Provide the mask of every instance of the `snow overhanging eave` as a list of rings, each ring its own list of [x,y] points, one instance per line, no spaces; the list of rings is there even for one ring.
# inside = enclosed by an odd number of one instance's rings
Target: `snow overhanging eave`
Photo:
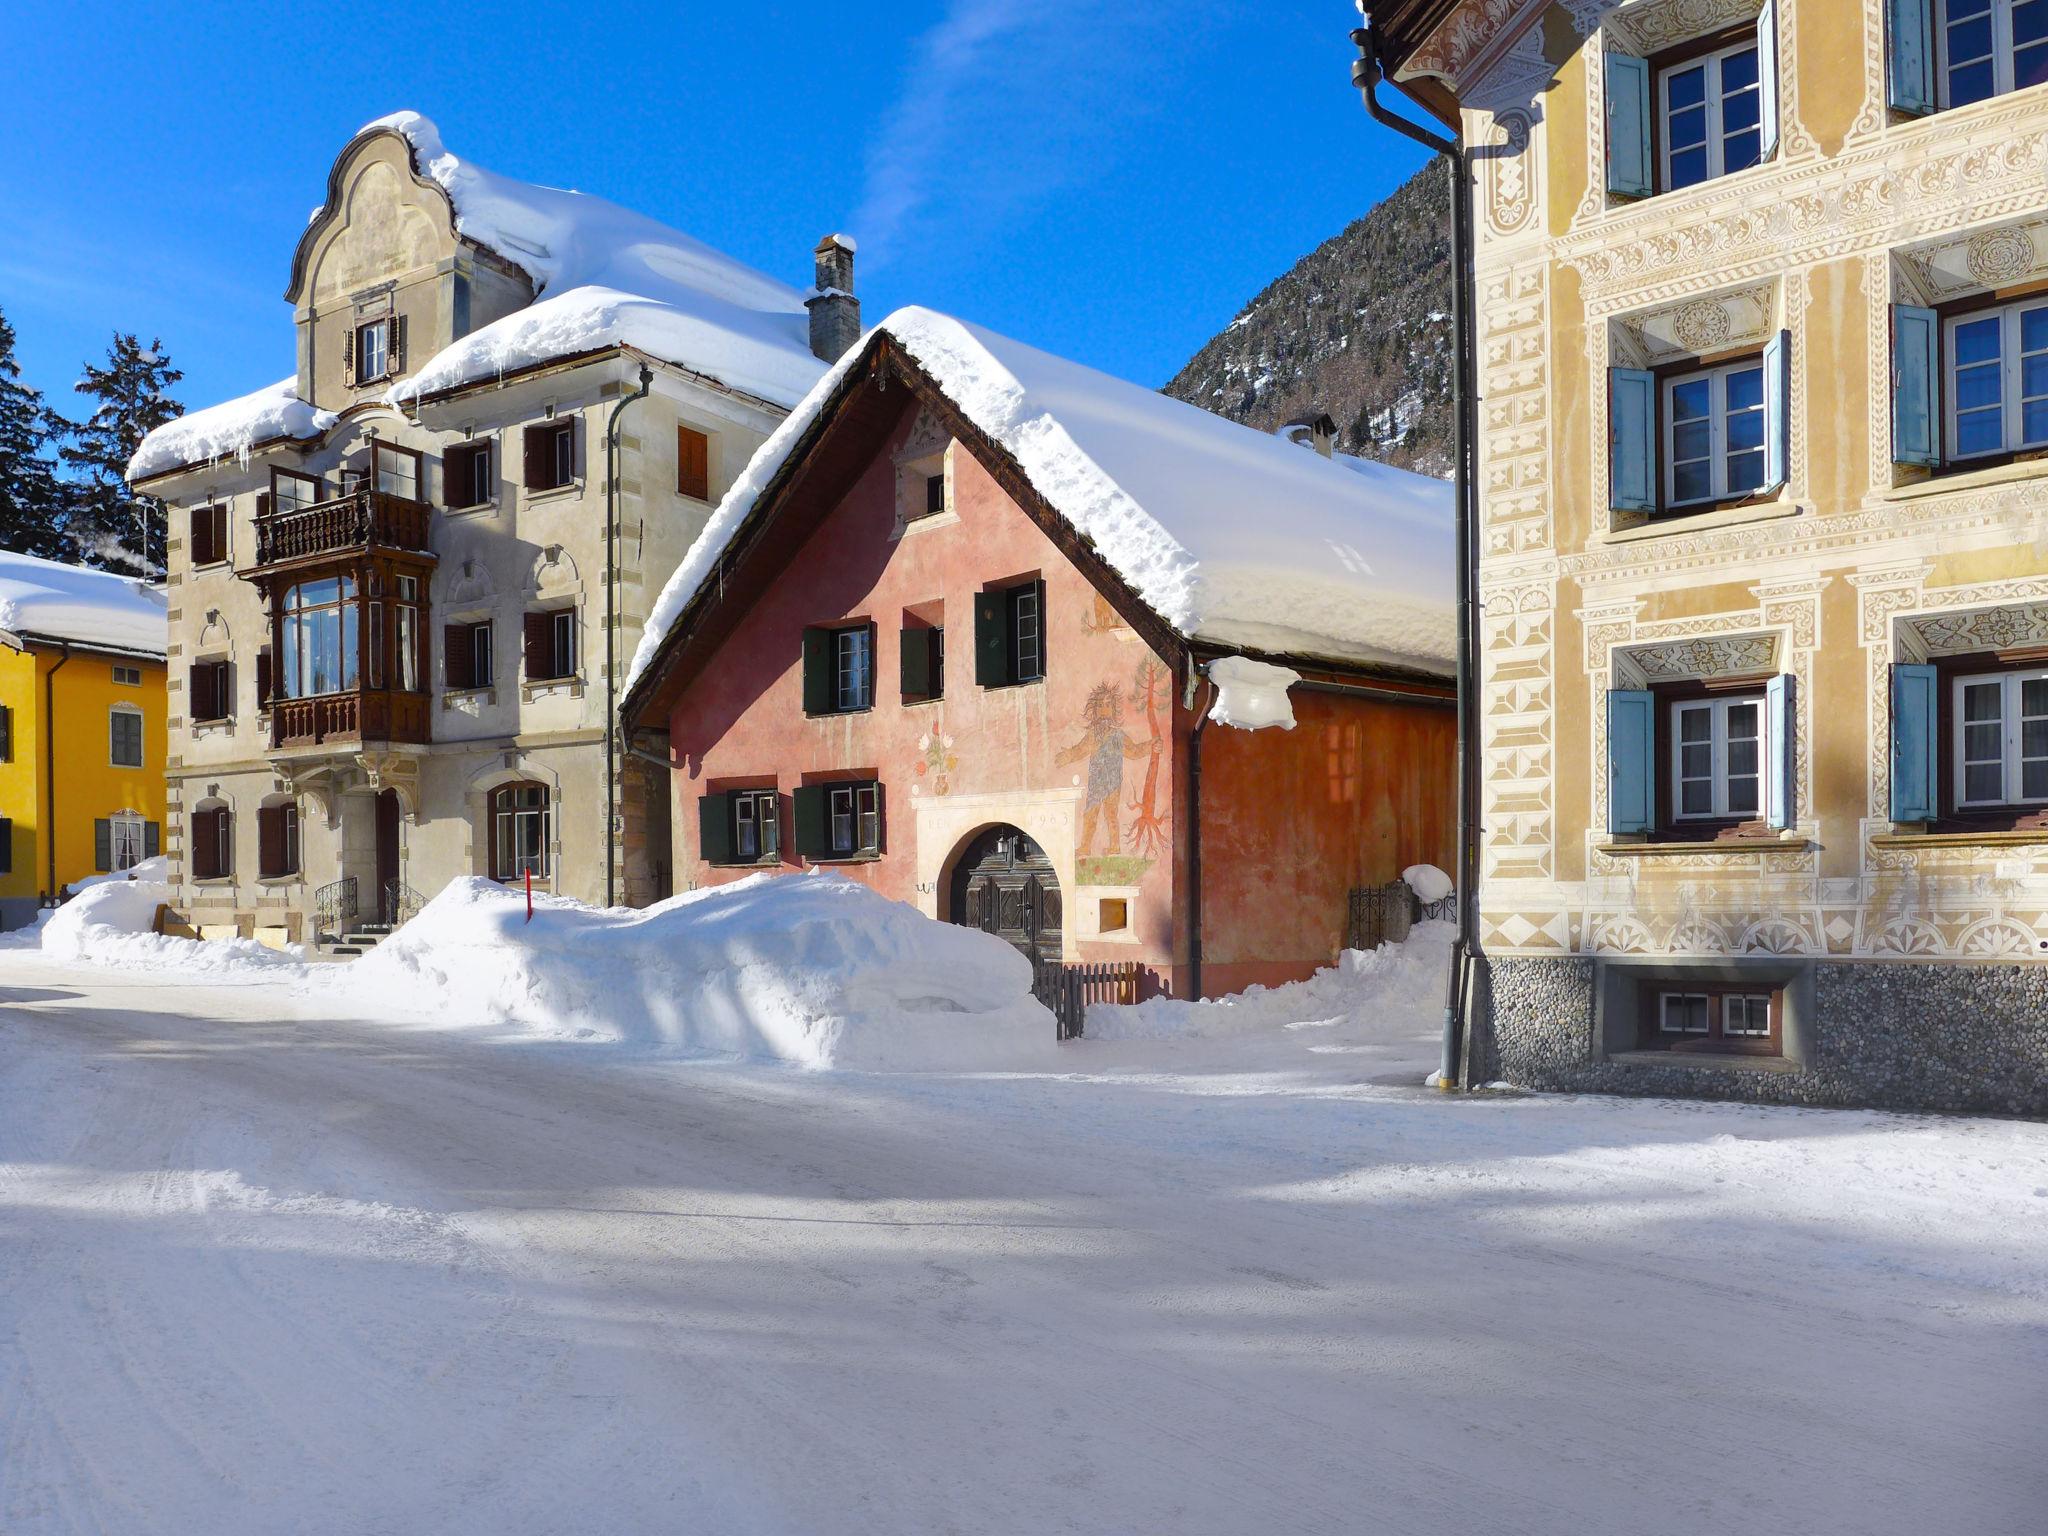
[[[325,430],[305,435],[281,434],[250,443],[246,447],[193,460],[152,472],[128,482],[132,490],[155,482],[209,468],[230,461],[242,462],[283,446],[315,444],[326,438]]]
[[[380,402],[402,410],[435,406],[550,373],[575,369],[615,356],[628,356],[680,375],[707,388],[782,416],[790,410],[792,402],[776,400],[741,388],[683,362],[656,354],[628,341],[612,341],[589,349],[536,360],[506,370],[484,374],[423,393],[398,395],[398,385],[385,393]]]
[[[151,660],[161,663],[167,660],[167,650],[129,646],[93,639],[85,639],[26,629],[0,631],[0,643],[20,642],[18,648],[34,645],[57,646],[73,651],[81,651]]]

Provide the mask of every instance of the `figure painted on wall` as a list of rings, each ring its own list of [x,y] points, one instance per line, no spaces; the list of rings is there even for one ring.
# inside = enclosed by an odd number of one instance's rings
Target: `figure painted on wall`
[[[1170,679],[1167,670],[1157,659],[1149,655],[1140,663],[1132,683],[1133,699],[1142,700],[1150,738],[1149,760],[1140,792],[1129,802],[1133,817],[1130,833],[1130,845],[1134,854],[1156,858],[1167,845],[1167,821],[1157,802],[1164,748],[1162,715]]]
[[[1080,834],[1077,848],[1082,883],[1101,883],[1113,873],[1123,876],[1110,883],[1124,883],[1129,877],[1119,867],[1134,862],[1124,857],[1120,824],[1126,761],[1157,760],[1163,746],[1156,734],[1150,741],[1134,741],[1124,730],[1122,689],[1117,685],[1103,682],[1090,691],[1084,713],[1084,732],[1080,740],[1058,754],[1054,762],[1062,766],[1085,761],[1088,765]]]
[[[1106,596],[1098,590],[1094,595],[1090,611],[1083,617],[1082,626],[1084,633],[1091,634],[1119,633],[1129,637],[1132,632]]]

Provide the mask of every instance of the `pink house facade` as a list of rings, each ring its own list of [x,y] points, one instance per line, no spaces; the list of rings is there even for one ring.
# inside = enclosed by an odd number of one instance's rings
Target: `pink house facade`
[[[983,927],[1046,959],[1138,963],[1158,988],[1210,995],[1308,975],[1343,947],[1350,890],[1386,882],[1413,862],[1449,863],[1453,834],[1454,712],[1437,657],[1369,657],[1221,644],[1163,614],[1158,572],[1124,573],[1142,542],[1062,513],[1058,498],[1086,494],[1091,515],[1129,515],[1107,473],[1078,450],[1057,461],[1012,450],[977,386],[1030,351],[973,358],[966,372],[931,365],[891,319],[850,355],[749,468],[683,568],[634,667],[622,718],[638,749],[670,763],[678,888],[830,867],[941,919]],[[1191,439],[1226,433],[1286,476],[1302,473],[1369,523],[1374,485],[1301,449],[1095,374],[1090,387],[1129,392]],[[1218,691],[1206,668],[1222,655],[1249,655],[1290,668],[1293,727],[1247,730],[1206,720]],[[1169,529],[1173,511],[1143,507]]]

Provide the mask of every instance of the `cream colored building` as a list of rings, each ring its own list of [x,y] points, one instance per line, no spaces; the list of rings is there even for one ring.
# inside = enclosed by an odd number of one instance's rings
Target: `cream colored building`
[[[812,351],[842,344],[858,322],[850,290],[851,241],[820,246],[835,292],[803,294],[614,204],[510,181],[450,156],[427,120],[406,113],[369,126],[343,149],[290,265],[296,373],[277,387],[191,415],[151,436],[130,469],[132,483],[171,504],[168,836],[180,914],[201,930],[293,938],[397,919],[459,874],[503,878],[589,900],[649,901],[669,890],[666,773],[631,756],[608,756],[608,682],[624,672],[652,601],[736,473],[825,366]],[[616,467],[607,467],[607,432],[618,423]]]
[[[2032,8],[2009,0],[1458,0],[1400,0],[1375,13],[1389,73],[1461,131],[1471,154],[1476,242],[1482,801],[1481,942],[1487,961],[1472,1071],[1541,1086],[2048,1112],[2048,481],[2048,86]]]

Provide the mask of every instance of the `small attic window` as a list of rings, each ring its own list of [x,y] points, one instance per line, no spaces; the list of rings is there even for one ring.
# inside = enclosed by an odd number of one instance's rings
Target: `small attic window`
[[[925,476],[924,504],[923,515],[929,516],[941,514],[946,510],[946,496],[945,477],[942,471]]]

